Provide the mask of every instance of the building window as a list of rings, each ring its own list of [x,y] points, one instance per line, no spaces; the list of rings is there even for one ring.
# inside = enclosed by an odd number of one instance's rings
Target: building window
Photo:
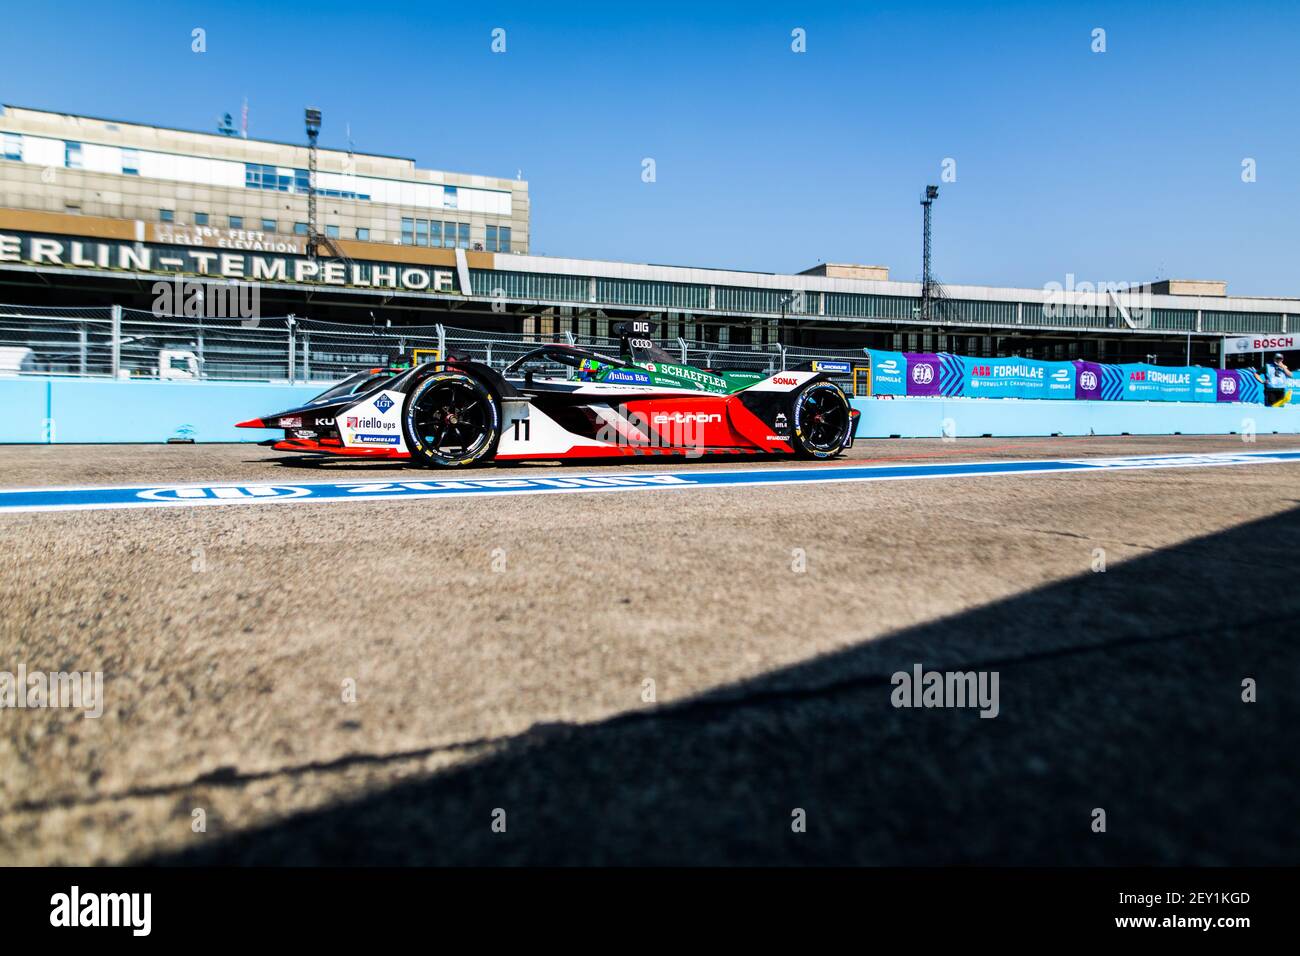
[[[159,209],[159,218],[161,222],[167,223],[171,223],[175,221],[174,211],[169,209]]]
[[[209,214],[205,212],[196,212],[194,215],[194,224],[197,226],[205,226],[209,225]]]
[[[451,186],[444,186],[444,208],[451,209],[458,209],[458,191],[457,187]]]
[[[138,151],[134,149],[122,148],[121,153],[122,174],[127,175],[139,175],[139,160]]]
[[[65,141],[65,166],[70,169],[82,169],[82,144],[78,142]]]
[[[234,229],[243,229],[243,216],[229,216],[229,228]]]
[[[413,245],[415,241],[414,238],[414,220],[411,218],[402,218],[401,223],[401,244],[408,245]]]
[[[429,242],[429,221],[420,219],[415,221],[415,227],[416,233],[415,244],[422,246],[428,246]]]
[[[359,227],[356,230],[356,239],[362,241],[369,241],[370,237],[370,232],[369,228]]]
[[[442,224],[438,221],[431,221],[430,226],[431,236],[430,245],[435,248],[442,248]]]
[[[294,235],[305,236],[308,234],[308,224],[303,222],[295,222],[293,229]]]
[[[263,232],[274,233],[277,231],[277,222],[273,219],[261,219],[261,229]]]
[[[22,139],[21,135],[12,133],[3,133],[3,141],[4,159],[15,161],[22,161]]]
[[[325,227],[325,232],[328,237],[333,238],[340,238],[340,230],[338,225],[328,224]]]
[[[511,227],[488,225],[486,229],[486,249],[490,252],[510,252]]]
[[[459,223],[457,226],[458,239],[457,244],[461,249],[468,249],[470,242],[470,225],[467,223]]]

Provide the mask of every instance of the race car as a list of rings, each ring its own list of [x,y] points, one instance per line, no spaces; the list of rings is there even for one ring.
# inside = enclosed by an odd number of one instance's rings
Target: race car
[[[841,388],[826,373],[803,368],[767,375],[753,371],[703,369],[680,363],[653,343],[649,323],[635,322],[616,327],[621,343],[619,358],[568,345],[545,344],[525,353],[501,372],[459,355],[410,367],[373,368],[355,374],[300,407],[238,423],[241,428],[284,429],[284,437],[261,443],[277,450],[369,458],[399,459],[434,468],[462,468],[492,462],[638,457],[656,455],[694,458],[706,455],[782,455],[821,459],[834,457],[852,445],[858,414]]]

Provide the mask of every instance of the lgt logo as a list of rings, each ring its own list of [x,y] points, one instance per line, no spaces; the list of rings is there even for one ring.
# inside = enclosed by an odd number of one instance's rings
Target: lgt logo
[[[926,363],[922,363],[915,366],[912,371],[912,379],[914,383],[922,385],[932,383],[934,376],[934,370],[932,365]]]

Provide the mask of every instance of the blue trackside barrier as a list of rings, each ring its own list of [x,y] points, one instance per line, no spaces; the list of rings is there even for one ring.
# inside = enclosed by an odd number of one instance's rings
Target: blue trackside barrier
[[[901,397],[889,399],[855,398],[852,405],[861,411],[856,438],[920,437],[1009,437],[1115,435],[1221,434],[1300,434],[1300,407],[1272,408],[1257,404],[1200,402],[1188,403],[1169,402],[931,398]]]
[[[276,433],[235,428],[234,423],[299,405],[327,387],[321,383],[290,385],[212,382],[146,381],[44,377],[0,378],[0,443],[157,443],[184,438],[198,442],[256,442]]]
[[[126,381],[51,377],[0,378],[0,443],[157,443],[179,438],[202,442],[256,442],[274,433],[234,428],[234,423],[298,405],[326,388],[323,383],[293,385],[209,382]],[[1246,432],[1300,434],[1300,405],[1277,408],[1239,403],[1113,402],[899,397],[891,399],[853,399],[854,406],[862,411],[857,438],[1086,435],[1232,434]]]

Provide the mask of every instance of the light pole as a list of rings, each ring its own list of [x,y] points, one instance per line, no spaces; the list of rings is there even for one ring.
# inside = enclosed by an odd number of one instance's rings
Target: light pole
[[[308,217],[308,233],[306,247],[306,254],[313,263],[317,257],[317,198],[316,193],[318,138],[321,126],[321,110],[309,107],[305,111],[305,125],[309,143]]]

